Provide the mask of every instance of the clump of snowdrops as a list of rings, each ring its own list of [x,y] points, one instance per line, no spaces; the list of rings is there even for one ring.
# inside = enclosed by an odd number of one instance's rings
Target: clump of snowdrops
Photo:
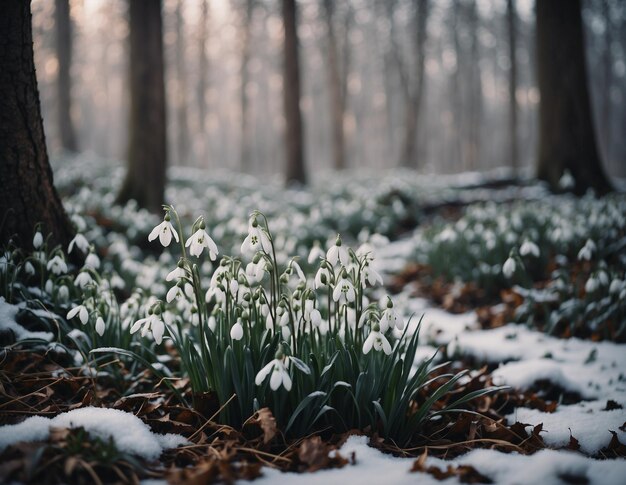
[[[275,241],[266,218],[258,211],[251,215],[239,257],[222,256],[218,261],[219,249],[209,234],[203,218],[199,217],[186,235],[174,207],[165,206],[165,218],[149,235],[150,240],[158,239],[164,247],[176,242],[180,247],[180,260],[165,279],[170,286],[164,300],[152,299],[143,316],[131,325],[130,331],[152,337],[157,344],[169,339],[180,357],[181,368],[189,378],[194,394],[214,392],[222,406],[219,418],[223,423],[239,427],[262,407],[269,407],[285,435],[300,436],[324,428],[339,430],[370,428],[400,444],[407,444],[426,421],[446,412],[457,411],[466,402],[494,389],[485,389],[450,400],[447,405],[433,406],[450,392],[466,373],[446,374],[441,369],[446,365],[432,366],[433,358],[420,362],[415,361],[418,331],[408,332],[409,326],[388,297],[381,306],[368,299],[369,288],[383,282],[371,264],[373,257],[366,243],[356,251],[346,246],[340,237],[325,251],[316,245],[308,258],[316,267],[315,275],[307,278],[295,257],[282,266],[277,263]],[[211,275],[202,275],[203,257],[215,262]],[[419,392],[427,387],[432,392],[426,398]]]

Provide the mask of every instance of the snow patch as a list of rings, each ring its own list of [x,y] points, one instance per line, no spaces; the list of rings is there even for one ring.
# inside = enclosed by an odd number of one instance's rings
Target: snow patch
[[[172,448],[188,443],[184,437],[176,434],[168,434],[164,435],[152,433],[147,425],[134,415],[120,410],[103,408],[85,407],[60,414],[51,419],[39,416],[33,416],[18,424],[0,427],[0,451],[11,445],[21,442],[42,441],[48,438],[51,427],[72,428],[83,427],[90,435],[104,439],[112,437],[118,450],[140,456],[152,461],[158,458],[164,449]]]
[[[5,298],[0,296],[0,334],[9,331],[13,333],[17,341],[29,339],[38,339],[50,342],[53,338],[53,334],[50,332],[38,331],[30,331],[26,329],[21,325],[16,322],[15,318],[20,308],[19,306],[13,305],[6,302]]]

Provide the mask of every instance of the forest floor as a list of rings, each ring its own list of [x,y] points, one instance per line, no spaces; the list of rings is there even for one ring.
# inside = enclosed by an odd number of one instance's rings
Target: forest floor
[[[487,296],[479,283],[432,275],[437,259],[420,260],[419,247],[431,229],[460,221],[468,206],[479,205],[484,201],[541,201],[543,189],[535,185],[484,188],[481,184],[455,192],[449,179],[439,193],[414,198],[400,182],[389,184],[377,197],[382,208],[374,207],[370,233],[387,233],[376,245],[375,268],[383,275],[387,291],[393,293],[396,308],[415,330],[421,319],[417,361],[436,355],[434,363],[450,360],[454,369],[471,370],[455,392],[467,392],[495,384],[509,387],[476,400],[462,413],[426,429],[413,448],[404,449],[368,430],[335,434],[323,432],[293,441],[284,438],[270,415],[259,414],[240,431],[217,423],[212,416],[181,406],[170,388],[152,373],[111,356],[95,365],[79,361],[69,348],[55,344],[54,322],[65,320],[66,314],[43,305],[35,308],[30,301],[0,297],[0,332],[3,336],[0,373],[0,482],[97,483],[118,482],[169,483],[243,482],[250,479],[259,484],[358,483],[462,483],[623,484],[626,474],[626,343],[618,330],[623,306],[606,317],[610,330],[559,327],[548,335],[544,326],[515,322],[529,294],[513,286]],[[116,175],[79,192],[69,167],[56,177],[69,207],[93,219],[90,231],[103,262],[120,253],[112,249],[122,236],[127,251],[133,255],[155,220],[143,213],[111,210],[107,192],[116,182]],[[175,177],[168,194],[190,213],[209,202],[224,226],[213,225],[225,240],[242,228],[227,225],[235,215],[220,198],[234,193],[217,184],[199,192],[189,180],[201,185],[197,178]],[[360,195],[344,194],[346,200],[326,209],[340,221],[334,229],[360,236],[351,226],[366,227],[368,220],[355,219],[363,206],[349,207]],[[241,203],[236,214],[250,213],[247,204],[273,212],[282,195],[253,195],[251,200],[235,193]],[[147,268],[158,263],[147,256],[133,275],[137,285],[156,290],[143,280],[157,279]],[[295,196],[310,216],[316,197]],[[189,393],[188,380],[180,379],[174,384],[182,393]],[[100,181],[96,163],[84,178]],[[624,280],[623,259],[612,270]],[[378,210],[388,211],[390,222],[382,223]],[[607,269],[576,268],[587,275]],[[550,285],[535,283],[536,293]],[[244,195],[254,182],[243,182]],[[28,344],[36,340],[47,341],[46,345]],[[623,240],[623,227],[614,239]],[[305,216],[301,227],[311,228]]]

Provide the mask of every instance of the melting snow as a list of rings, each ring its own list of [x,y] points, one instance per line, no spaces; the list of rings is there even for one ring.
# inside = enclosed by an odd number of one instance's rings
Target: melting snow
[[[157,459],[164,449],[173,448],[188,442],[184,437],[174,434],[157,434],[150,431],[149,427],[133,414],[114,409],[86,407],[60,414],[51,419],[39,416],[33,416],[18,424],[0,427],[0,451],[11,445],[21,442],[42,441],[48,438],[51,427],[63,427],[70,428],[83,427],[90,435],[105,439],[112,437],[118,450],[140,456],[150,460]]]

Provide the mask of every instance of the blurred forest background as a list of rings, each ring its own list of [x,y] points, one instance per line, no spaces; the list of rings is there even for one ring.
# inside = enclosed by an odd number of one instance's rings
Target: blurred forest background
[[[533,0],[308,0],[297,2],[304,154],[308,173],[331,168],[389,168],[401,165],[413,166],[425,172],[450,173],[464,170],[483,171],[498,167],[529,169],[535,165],[537,154],[539,93],[536,78],[535,6]],[[166,97],[168,165],[223,167],[255,174],[272,174],[284,171],[283,44],[282,2],[265,0],[163,0],[162,9]],[[47,142],[50,152],[83,151],[118,160],[126,159],[129,129],[129,9],[127,0],[32,0],[34,52]],[[582,4],[588,76],[597,144],[605,169],[612,177],[626,177],[626,2],[619,0],[584,0]]]

